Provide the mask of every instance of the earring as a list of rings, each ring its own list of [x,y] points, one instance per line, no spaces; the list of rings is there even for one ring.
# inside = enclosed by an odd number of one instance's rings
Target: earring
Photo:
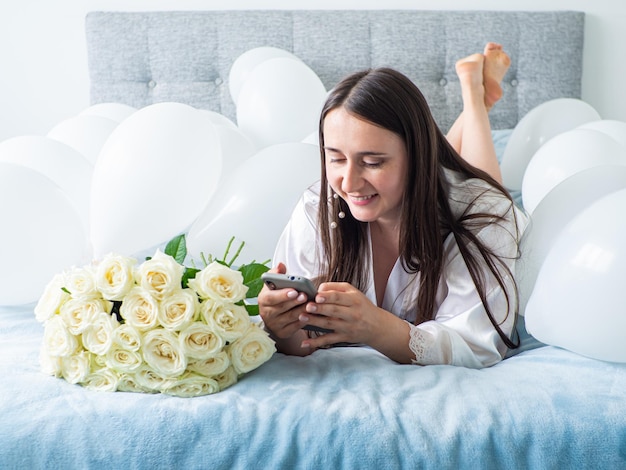
[[[333,229],[337,228],[338,225],[336,221],[332,221],[330,224],[330,228]],[[345,212],[341,210],[337,215],[341,219],[345,218]],[[337,193],[333,193],[332,198],[333,199],[337,200],[339,197]],[[332,201],[330,197],[329,198],[329,202],[332,203]]]

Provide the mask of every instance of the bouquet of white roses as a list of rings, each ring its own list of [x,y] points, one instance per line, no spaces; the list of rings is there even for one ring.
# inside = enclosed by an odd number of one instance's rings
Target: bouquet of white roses
[[[236,270],[232,266],[243,244],[230,262],[226,264],[230,243],[222,260],[204,259],[205,268],[186,267],[183,263],[186,256],[185,236],[181,235],[167,244],[164,252],[159,251],[140,265],[134,258],[111,254],[96,263],[57,274],[47,286],[35,309],[36,318],[46,326],[41,353],[41,365],[44,372],[92,389],[108,391],[158,392],[185,397],[215,393],[235,383],[239,377],[266,362],[275,351],[274,343],[259,325],[251,321],[249,314],[258,313],[258,306],[245,303],[245,298],[255,298],[262,286],[260,275],[269,269],[265,264],[254,263],[241,266]]]

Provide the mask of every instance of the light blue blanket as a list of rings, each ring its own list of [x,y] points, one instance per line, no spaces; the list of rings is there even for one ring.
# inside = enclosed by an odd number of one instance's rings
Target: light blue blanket
[[[488,369],[476,370],[447,366],[422,367],[396,364],[370,348],[340,348],[318,351],[305,359],[278,354],[232,387],[214,395],[187,399],[160,395],[89,391],[39,372],[38,355],[43,329],[29,308],[0,308],[0,469],[36,468],[93,469],[111,468],[184,469],[225,468],[367,468],[378,469],[437,468],[624,468],[626,464],[626,366],[596,361],[554,347],[540,347],[520,353]]]

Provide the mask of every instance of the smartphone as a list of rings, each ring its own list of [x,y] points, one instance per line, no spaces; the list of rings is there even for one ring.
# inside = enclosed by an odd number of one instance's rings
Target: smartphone
[[[314,301],[317,291],[317,290],[312,281],[305,277],[292,275],[266,272],[262,274],[262,279],[267,286],[272,290],[287,288],[292,288],[307,295],[308,300]],[[313,331],[328,333],[334,331],[329,329],[308,325],[302,329]]]
[[[305,277],[292,275],[266,272],[262,274],[262,278],[266,285],[272,290],[286,288],[293,288],[299,292],[305,293],[310,301],[314,299],[317,293],[317,290],[313,284],[312,281]]]

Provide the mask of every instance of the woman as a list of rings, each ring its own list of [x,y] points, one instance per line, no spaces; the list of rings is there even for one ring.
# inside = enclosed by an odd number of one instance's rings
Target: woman
[[[465,108],[446,139],[437,127],[422,94],[410,80],[392,69],[378,69],[351,74],[331,91],[320,117],[321,182],[305,192],[279,242],[273,259],[279,263],[273,271],[311,277],[320,285],[314,302],[292,289],[264,290],[259,295],[260,314],[282,353],[302,355],[339,343],[358,343],[370,346],[399,363],[450,364],[479,368],[491,365],[502,359],[508,347],[517,346],[509,339],[515,327],[517,296],[513,272],[520,234],[525,221],[501,184],[486,111],[499,99],[499,83],[507,67],[501,47],[490,43],[483,54],[475,54],[457,63]],[[333,330],[320,336],[301,329],[307,325]]]

